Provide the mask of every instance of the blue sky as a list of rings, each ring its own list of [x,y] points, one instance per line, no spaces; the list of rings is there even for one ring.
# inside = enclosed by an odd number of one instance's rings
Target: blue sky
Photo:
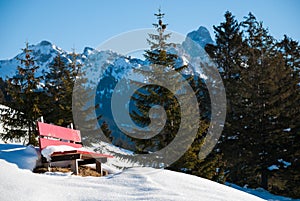
[[[207,27],[213,36],[214,35],[212,26],[220,24],[224,19],[224,13],[228,10],[232,12],[240,22],[251,11],[259,21],[263,21],[265,26],[269,28],[270,33],[277,39],[281,39],[285,33],[294,39],[299,41],[300,37],[300,28],[299,24],[300,14],[300,0],[209,0],[205,1],[199,0],[89,0],[25,0],[0,0],[0,59],[8,59],[17,55],[24,46],[26,40],[31,44],[35,44],[45,39],[70,52],[74,46],[77,52],[82,52],[85,46],[96,47],[104,41],[118,34],[136,29],[147,28],[151,28],[151,24],[156,21],[153,15],[160,6],[166,15],[165,20],[169,24],[168,29],[185,35],[189,32],[197,29],[201,25]]]

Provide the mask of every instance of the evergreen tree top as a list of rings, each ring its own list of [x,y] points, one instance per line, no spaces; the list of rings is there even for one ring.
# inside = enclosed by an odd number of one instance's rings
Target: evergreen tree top
[[[22,48],[22,50],[25,54],[25,58],[17,58],[17,60],[18,60],[22,63],[20,64],[25,64],[25,68],[29,68],[30,66],[34,66],[34,64],[35,60],[31,57],[30,53],[34,50],[29,49],[29,44],[30,43],[26,42],[26,47],[24,48]],[[18,66],[18,68],[23,68],[20,66]]]
[[[22,51],[26,53],[24,54],[28,54],[28,53],[33,51],[29,49],[29,43],[28,42],[24,43],[26,44],[26,47],[21,49],[23,50]]]
[[[164,31],[166,29],[167,25],[168,24],[163,24],[162,19],[163,19],[165,14],[163,13],[161,13],[161,9],[160,8],[157,14],[153,14],[157,17],[158,21],[157,25],[155,22],[153,25],[155,28],[159,28],[159,30]]]
[[[164,34],[168,24],[165,24],[163,23],[164,13],[161,13],[161,8],[160,10],[159,8],[158,13],[154,14],[159,22],[155,23],[152,24],[156,30],[157,30],[158,34],[149,34],[149,36],[151,40],[147,40],[150,45],[151,45],[151,49],[163,50],[167,48],[165,47],[171,46],[165,42],[170,36],[170,34]],[[156,41],[158,42],[153,42]]]
[[[159,7],[158,12],[158,14],[153,14],[156,16],[157,16],[158,19],[162,19],[163,18],[165,14],[163,13],[161,13],[161,9]]]

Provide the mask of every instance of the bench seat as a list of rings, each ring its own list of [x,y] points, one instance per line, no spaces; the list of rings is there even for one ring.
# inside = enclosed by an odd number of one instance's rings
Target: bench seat
[[[78,166],[88,164],[96,163],[96,171],[103,175],[101,164],[107,162],[107,158],[113,158],[113,156],[107,154],[103,154],[85,150],[81,150],[82,146],[80,131],[49,124],[41,122],[37,122],[38,133],[39,137],[39,147],[42,154],[43,150],[50,146],[58,147],[64,145],[69,147],[72,149],[68,150],[58,151],[56,150],[51,153],[50,158],[48,156],[48,160],[42,155],[42,163],[51,166],[52,163],[60,161],[70,161],[71,168],[74,174],[78,174]]]

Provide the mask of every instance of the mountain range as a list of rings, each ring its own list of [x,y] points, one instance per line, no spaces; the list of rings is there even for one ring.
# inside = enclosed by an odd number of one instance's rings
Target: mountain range
[[[40,75],[48,71],[48,66],[52,63],[55,56],[59,54],[63,60],[67,64],[71,62],[72,56],[72,52],[68,52],[62,49],[56,45],[48,41],[42,41],[35,45],[29,45],[29,49],[32,50],[32,55],[36,61],[36,65],[40,67],[38,70],[37,74]],[[210,43],[210,44],[214,43],[210,35],[208,30],[204,27],[200,26],[198,30],[193,31],[187,34],[186,39],[181,46],[187,49],[190,42],[188,41],[192,40],[196,44],[203,48],[206,44]],[[17,68],[20,64],[20,62],[18,59],[24,58],[25,53],[23,52],[8,60],[0,60],[0,77],[4,80],[11,77],[16,74]],[[90,47],[85,47],[82,53],[78,53],[77,62],[82,64],[90,54],[102,54],[108,57],[112,57],[116,58],[118,57],[126,59],[124,56],[116,54],[114,52],[103,50],[96,50]],[[130,58],[125,62],[130,64],[132,63],[136,65],[137,59],[133,58]]]
[[[99,115],[103,116],[102,121],[107,122],[116,138],[120,142],[114,142],[117,144],[128,140],[126,135],[122,135],[122,133],[117,126],[112,113],[111,106],[112,95],[117,84],[126,75],[127,80],[129,80],[128,75],[134,68],[147,65],[147,61],[142,59],[118,54],[118,53],[108,50],[99,50],[89,47],[85,47],[82,53],[79,53],[76,60],[77,63],[84,64],[82,70],[91,83],[98,83],[97,88],[97,94],[94,100],[99,103],[99,107],[95,112]],[[66,64],[70,64],[72,61],[73,52],[68,52],[62,49],[48,41],[42,41],[35,45],[30,45],[28,49],[32,50],[32,55],[35,60],[35,65],[38,65],[37,75],[40,76],[49,71],[49,66],[58,54]],[[214,43],[208,31],[205,27],[201,26],[198,30],[193,31],[187,34],[185,41],[181,44],[176,44],[176,50],[171,48],[169,51],[178,51],[178,49],[183,49],[191,54],[197,54],[204,60],[206,56],[204,49],[205,45],[209,43],[212,44]],[[23,52],[11,59],[0,61],[0,78],[5,80],[15,75],[20,64],[19,58],[20,59],[25,57],[25,53]],[[201,70],[190,65],[183,73],[186,74],[196,74],[201,75]],[[187,63],[188,59],[183,55],[178,58],[176,62],[176,66],[181,66]],[[98,79],[101,74],[101,80]],[[88,64],[92,61],[92,65]],[[123,88],[121,91],[125,91]]]

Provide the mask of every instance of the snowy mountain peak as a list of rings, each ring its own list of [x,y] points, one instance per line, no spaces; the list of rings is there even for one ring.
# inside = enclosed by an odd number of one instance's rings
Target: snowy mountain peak
[[[52,43],[48,41],[44,40],[42,41],[37,45],[42,46],[52,46]]]
[[[92,54],[93,51],[95,51],[95,49],[90,47],[85,47],[83,51],[83,55],[87,56],[91,54]]]
[[[206,44],[212,44],[215,42],[212,39],[210,34],[206,27],[202,26],[201,25],[198,29],[198,30],[193,31],[187,34],[187,38],[189,38],[200,45],[200,46],[204,48]]]
[[[59,55],[61,56],[62,60],[66,62],[66,64],[70,63],[72,58],[71,53],[68,53],[49,41],[44,40],[39,43],[35,45],[30,45],[28,49],[32,50],[31,55],[34,57],[35,61],[35,65],[36,65],[40,67],[38,70],[38,74],[42,74],[43,72],[47,72],[49,67],[49,64],[51,64],[56,56]],[[0,63],[0,77],[3,79],[7,79],[7,77],[11,77],[15,75],[17,70],[17,68],[20,64],[20,61],[17,59],[24,59],[25,57],[25,53],[21,52],[13,58],[8,60],[1,60]],[[84,53],[87,55],[94,50],[91,48],[86,48]],[[83,54],[79,54],[82,56],[78,59],[80,60],[84,60],[86,58],[83,58]]]
[[[40,75],[44,72],[48,72],[49,66],[57,55],[60,55],[62,59],[67,64],[72,61],[72,57],[71,52],[67,52],[62,49],[58,47],[54,44],[46,40],[44,40],[39,43],[35,45],[30,45],[29,48],[33,51],[31,53],[36,61],[35,65],[39,66],[38,74]],[[198,44],[202,48],[204,48],[206,44],[210,43],[214,43],[212,39],[208,30],[205,27],[201,26],[197,30],[190,32],[187,36],[186,40],[182,45],[186,50],[191,51],[190,54],[204,55],[203,50],[198,50],[198,48],[193,45]],[[98,51],[93,48],[89,47],[85,47],[83,51],[77,58],[77,63],[83,63],[88,58],[92,58],[96,56],[98,61],[104,59],[108,63],[114,63],[116,57],[125,57],[117,53],[108,51]],[[25,54],[26,53],[22,52],[12,59],[8,60],[0,60],[0,78],[6,79],[15,75],[20,62],[18,59],[22,59],[25,58]],[[130,59],[129,64],[129,66],[135,63],[139,63],[142,61],[135,61],[134,59]],[[126,66],[125,64],[120,65],[119,62],[115,65]],[[121,72],[116,73],[120,74]],[[128,67],[124,68],[127,69]]]

